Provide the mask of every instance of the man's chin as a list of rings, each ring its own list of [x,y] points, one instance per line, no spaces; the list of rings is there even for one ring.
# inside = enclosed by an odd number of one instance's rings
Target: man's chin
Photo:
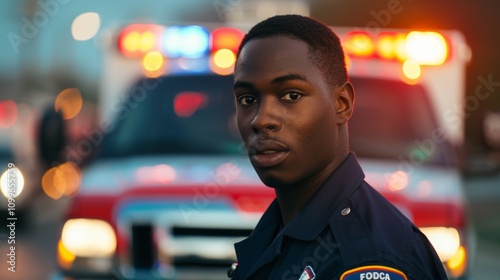
[[[263,184],[271,188],[278,189],[287,186],[291,185],[291,182],[287,182],[283,176],[277,176],[272,174],[268,174],[271,172],[257,172],[258,175]]]
[[[289,166],[285,166],[283,163],[277,166],[269,167],[264,167],[258,166],[251,161],[253,167],[261,181],[267,186],[272,188],[277,189],[284,187],[288,187],[292,185],[297,182],[290,176],[294,171],[290,170]]]

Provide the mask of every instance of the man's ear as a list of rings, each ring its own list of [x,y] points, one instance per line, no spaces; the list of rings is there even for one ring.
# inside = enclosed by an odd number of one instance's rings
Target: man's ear
[[[336,98],[336,112],[338,117],[337,121],[339,125],[345,124],[351,116],[353,112],[355,98],[354,93],[354,89],[351,83],[348,81],[335,88],[336,92],[335,96]]]

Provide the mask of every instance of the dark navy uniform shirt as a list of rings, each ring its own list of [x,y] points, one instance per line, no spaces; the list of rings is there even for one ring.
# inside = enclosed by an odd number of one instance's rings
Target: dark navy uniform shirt
[[[274,200],[264,214],[253,232],[247,239],[235,244],[238,265],[232,279],[298,279],[302,280],[313,279],[321,280],[328,279],[362,280],[389,279],[447,279],[441,261],[425,236],[408,219],[380,194],[364,181],[364,174],[352,152],[315,194],[306,205],[286,227],[281,229],[282,218],[277,200]]]

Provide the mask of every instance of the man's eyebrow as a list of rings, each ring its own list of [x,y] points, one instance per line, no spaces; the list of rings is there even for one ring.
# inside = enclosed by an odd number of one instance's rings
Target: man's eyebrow
[[[275,78],[271,81],[273,84],[277,84],[293,80],[299,80],[303,81],[308,82],[308,79],[303,75],[292,73]],[[233,90],[237,89],[238,88],[255,89],[255,87],[253,83],[242,81],[236,81],[233,86]]]
[[[273,84],[277,84],[292,80],[301,80],[307,82],[308,82],[308,79],[303,75],[292,73],[275,78],[272,81]]]
[[[251,82],[240,81],[236,81],[233,86],[233,90],[237,89],[238,88],[244,88],[254,90],[255,88],[254,84],[250,83]]]

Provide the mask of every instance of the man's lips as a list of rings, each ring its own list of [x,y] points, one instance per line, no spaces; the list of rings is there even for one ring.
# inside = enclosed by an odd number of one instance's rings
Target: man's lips
[[[289,150],[287,146],[280,142],[273,140],[258,140],[252,144],[249,150],[250,159],[255,166],[262,167],[270,167],[278,165],[284,161],[288,154]]]

